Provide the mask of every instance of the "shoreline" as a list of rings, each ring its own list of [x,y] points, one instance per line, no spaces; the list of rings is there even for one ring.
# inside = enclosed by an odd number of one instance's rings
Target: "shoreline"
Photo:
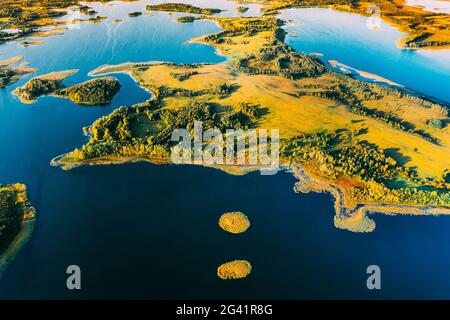
[[[379,202],[380,203],[351,203],[346,199],[345,194],[341,187],[336,184],[321,180],[309,174],[298,164],[291,163],[291,170],[293,174],[299,181],[295,186],[294,190],[300,193],[307,193],[311,192],[322,193],[330,193],[334,200],[335,214],[333,218],[335,227],[354,232],[371,232],[375,230],[376,226],[375,222],[367,215],[371,214],[404,215],[450,215],[450,208],[437,206],[403,205]]]
[[[396,40],[395,44],[398,49],[415,51],[422,50],[450,50],[450,44],[444,45],[439,45],[419,47],[405,47],[404,44],[408,40],[416,38],[419,35],[414,35],[406,31],[402,30],[403,26],[387,19],[382,14],[379,19],[381,20],[391,27],[395,28],[397,31],[405,34],[406,35]],[[353,11],[346,6],[344,7],[340,7],[332,4],[330,5],[305,5],[287,4],[281,7],[269,8],[263,14],[268,14],[280,12],[284,10],[295,9],[328,9],[333,10],[337,12],[341,12],[358,15],[364,17],[370,17],[370,13],[355,11]],[[419,8],[415,8],[425,12],[426,11]],[[407,6],[405,0],[404,6]]]
[[[19,253],[31,237],[35,226],[36,218],[34,213],[33,217],[23,220],[21,224],[21,228],[18,234],[14,238],[10,244],[6,249],[0,256],[0,281],[8,266],[15,258]]]
[[[394,86],[403,88],[404,86],[400,84],[388,79],[376,74],[371,73],[366,71],[360,70],[335,60],[328,60],[328,62],[332,68],[339,70],[339,71],[344,73],[344,72],[341,68],[349,70],[351,73],[355,73],[361,77],[370,81],[373,81],[377,83],[382,83],[387,84],[391,86]]]
[[[376,226],[375,222],[368,215],[373,214],[400,215],[450,215],[450,208],[437,206],[417,205],[411,205],[407,204],[403,205],[382,202],[376,203],[355,203],[346,198],[345,194],[341,187],[337,184],[315,177],[309,173],[299,164],[292,161],[290,165],[281,163],[279,171],[290,173],[298,180],[294,187],[294,191],[300,193],[307,193],[311,192],[320,193],[326,193],[330,194],[334,202],[334,214],[333,218],[335,227],[341,229],[353,232],[364,233],[375,231]],[[180,165],[172,163],[169,158],[125,157],[95,159],[91,161],[75,162],[72,163],[59,161],[68,153],[56,157],[51,160],[50,165],[54,167],[59,167],[64,170],[71,170],[81,166],[112,165],[129,164],[133,163],[146,162],[156,165]],[[183,165],[194,165],[209,168],[217,169],[233,175],[244,175],[248,173],[263,169],[257,166],[221,165],[209,165],[188,163]]]

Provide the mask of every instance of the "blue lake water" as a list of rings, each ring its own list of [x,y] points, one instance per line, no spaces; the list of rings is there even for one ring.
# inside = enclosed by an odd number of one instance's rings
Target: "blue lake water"
[[[122,90],[110,105],[99,107],[79,107],[65,100],[47,97],[32,105],[24,105],[10,94],[14,88],[26,82],[30,77],[5,90],[0,90],[0,182],[5,183],[21,182],[28,185],[30,198],[38,212],[35,230],[30,240],[8,268],[0,282],[0,298],[325,298],[450,298],[450,277],[445,274],[450,267],[449,237],[450,217],[398,217],[376,216],[377,229],[371,234],[357,234],[337,229],[333,226],[333,204],[330,196],[318,194],[298,195],[293,192],[294,177],[287,172],[265,177],[255,173],[240,177],[228,175],[218,170],[191,166],[158,166],[145,163],[111,166],[82,167],[68,172],[48,166],[50,159],[85,143],[81,128],[118,107],[146,100],[150,95],[140,88],[126,75],[116,75],[122,83]],[[127,13],[143,9],[144,2],[131,3],[94,4],[96,10],[111,18],[99,24],[82,24],[79,30],[69,30],[60,36],[48,37],[43,45],[25,48],[13,43],[0,46],[3,59],[23,54],[30,66],[39,68],[39,74],[66,69],[81,69],[66,83],[75,83],[88,79],[87,73],[100,65],[136,61],[164,60],[183,63],[224,61],[211,47],[185,43],[188,39],[220,30],[213,22],[200,21],[190,24],[177,24],[174,17],[161,12],[129,19]],[[238,258],[247,259],[253,263],[253,272],[248,278],[238,281],[222,281],[216,277],[218,264]],[[229,235],[216,226],[222,212],[240,210],[249,216],[252,226],[244,235]],[[382,272],[382,291],[373,292],[366,289],[366,267],[372,264],[380,265]],[[82,291],[66,290],[66,266],[78,264],[82,271]],[[358,67],[337,54],[333,59]],[[125,19],[120,23],[111,22],[115,18]],[[225,7],[230,2],[218,2]],[[366,45],[353,50],[365,50]]]
[[[279,17],[288,22],[285,28],[288,32],[285,42],[300,52],[324,54],[320,58],[325,61],[336,60],[357,69],[379,75],[406,87],[450,103],[450,50],[422,50],[418,51],[402,50],[395,45],[396,41],[405,35],[381,20],[379,29],[368,28],[367,17],[341,12],[337,12],[330,9],[311,8],[302,10],[292,9],[282,11]]]

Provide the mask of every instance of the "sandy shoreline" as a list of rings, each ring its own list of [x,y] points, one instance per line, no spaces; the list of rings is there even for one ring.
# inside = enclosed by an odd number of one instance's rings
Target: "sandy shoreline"
[[[360,70],[357,69],[339,62],[340,61],[332,60],[328,60],[329,64],[334,68],[341,69],[339,70],[345,69],[355,73],[364,78],[375,81],[375,82],[379,82],[387,84],[394,86],[403,87],[402,85],[380,76],[375,74]]]

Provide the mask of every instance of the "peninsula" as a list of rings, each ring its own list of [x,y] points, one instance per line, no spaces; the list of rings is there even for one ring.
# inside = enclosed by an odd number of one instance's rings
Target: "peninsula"
[[[102,67],[92,73],[99,76],[114,72],[127,72],[141,85],[153,93],[152,100],[129,107],[122,107],[96,121],[85,129],[91,139],[82,147],[52,160],[52,165],[70,169],[83,164],[104,164],[137,161],[150,161],[156,163],[169,163],[172,143],[170,136],[175,128],[193,129],[193,121],[202,121],[205,130],[215,128],[220,130],[245,128],[280,129],[281,166],[292,171],[300,180],[297,191],[331,192],[336,200],[335,226],[354,231],[372,231],[376,225],[366,215],[370,212],[421,214],[450,214],[450,161],[448,156],[450,149],[449,119],[447,106],[431,101],[398,87],[362,81],[330,70],[316,56],[299,53],[284,43],[283,22],[271,16],[244,18],[216,18],[203,16],[217,22],[223,31],[193,40],[211,45],[229,58],[227,62],[216,64],[181,65],[170,63],[144,63]],[[230,173],[247,172],[249,168],[244,165],[216,165]]]

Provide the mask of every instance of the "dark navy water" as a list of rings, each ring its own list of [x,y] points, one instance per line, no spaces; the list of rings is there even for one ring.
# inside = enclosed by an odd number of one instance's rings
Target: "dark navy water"
[[[128,105],[148,99],[150,94],[140,88],[126,75],[116,75],[122,83],[122,89],[111,105],[99,107],[79,107],[66,100],[47,97],[32,105],[24,105],[9,93],[16,87],[26,82],[29,77],[8,89],[0,91],[0,182],[5,183],[21,182],[28,185],[30,198],[38,213],[34,234],[0,279],[0,298],[267,298],[450,298],[450,278],[446,273],[450,266],[449,243],[450,217],[401,217],[375,216],[378,228],[371,234],[358,234],[336,229],[333,224],[333,204],[330,196],[321,194],[300,195],[293,192],[294,178],[290,173],[280,173],[274,176],[261,176],[257,172],[242,176],[231,176],[217,170],[193,166],[153,165],[146,163],[109,166],[89,166],[67,171],[49,166],[50,159],[81,145],[87,140],[80,129],[121,105]],[[1,46],[2,59],[22,54],[32,67],[39,67],[39,74],[66,69],[80,69],[78,74],[68,79],[67,83],[74,83],[88,79],[87,73],[100,65],[136,61],[164,60],[176,62],[219,62],[225,59],[216,55],[213,48],[197,44],[185,44],[187,39],[220,30],[213,22],[175,23],[175,17],[161,13],[130,19],[126,14],[142,7],[144,3],[95,4],[97,10],[107,10],[113,16],[102,24],[82,24],[80,30],[70,30],[60,36],[46,38],[46,43],[40,46],[21,48],[15,42]],[[216,277],[216,266],[233,259],[246,259],[252,262],[253,272],[248,278],[237,281],[222,281]],[[216,223],[224,211],[241,210],[249,216],[252,226],[245,234],[231,235],[221,230]],[[382,291],[373,292],[366,289],[366,267],[372,264],[380,265],[382,273]],[[66,267],[73,264],[80,265],[82,273],[82,291],[69,291],[66,287]],[[124,18],[122,23],[112,23],[111,18]]]

